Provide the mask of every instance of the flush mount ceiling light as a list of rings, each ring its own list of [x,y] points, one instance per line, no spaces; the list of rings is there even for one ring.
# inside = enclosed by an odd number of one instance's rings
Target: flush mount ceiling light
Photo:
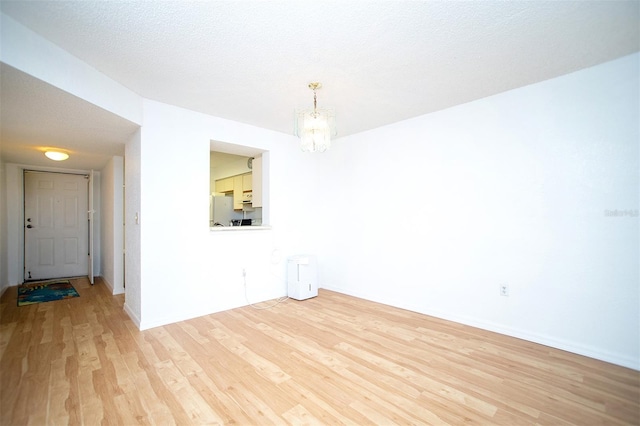
[[[301,149],[306,152],[323,152],[330,148],[331,137],[336,136],[335,121],[335,113],[333,109],[323,108],[317,108],[317,98],[316,91],[321,88],[321,83],[317,82],[311,82],[308,86],[313,92],[314,96],[313,109],[298,109],[295,113],[295,135],[299,137],[301,141]]]
[[[52,150],[48,150],[45,152],[45,156],[52,160],[57,161],[63,161],[69,158],[69,156],[66,152]]]

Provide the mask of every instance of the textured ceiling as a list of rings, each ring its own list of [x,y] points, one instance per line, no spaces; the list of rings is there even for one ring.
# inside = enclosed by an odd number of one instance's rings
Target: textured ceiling
[[[143,97],[286,133],[292,133],[293,108],[311,105],[312,95],[306,84],[312,80],[324,83],[318,94],[318,105],[336,108],[338,138],[551,78],[639,51],[640,1],[481,1],[475,2],[433,1],[206,1],[202,2],[168,1],[113,2],[109,1],[1,1],[1,11]]]
[[[2,154],[4,161],[22,164],[43,166],[62,165],[66,168],[77,169],[101,169],[109,158],[115,155],[124,155],[124,146],[130,135],[137,130],[138,126],[98,107],[21,72],[4,64],[0,64],[1,88],[0,116],[1,120]],[[48,148],[62,148],[70,154],[70,159],[62,163],[53,163],[45,158],[43,152]]]

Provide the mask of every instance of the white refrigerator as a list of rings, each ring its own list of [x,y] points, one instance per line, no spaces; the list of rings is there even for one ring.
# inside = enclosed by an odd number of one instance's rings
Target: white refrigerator
[[[233,208],[233,196],[215,195],[216,194],[210,196],[210,226],[229,226],[232,219],[242,218],[242,214],[236,213]]]

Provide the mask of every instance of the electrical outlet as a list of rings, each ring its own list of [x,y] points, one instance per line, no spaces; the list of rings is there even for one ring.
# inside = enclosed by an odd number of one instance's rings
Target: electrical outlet
[[[509,296],[509,288],[508,284],[504,283],[500,285],[500,295],[503,296]]]

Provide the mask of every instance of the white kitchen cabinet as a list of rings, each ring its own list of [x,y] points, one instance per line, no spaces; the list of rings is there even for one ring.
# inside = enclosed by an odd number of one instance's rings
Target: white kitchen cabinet
[[[215,185],[215,192],[223,193],[230,192],[234,190],[234,182],[233,177],[229,177],[231,178],[227,178],[216,180]]]
[[[257,157],[253,159],[252,178],[252,207],[263,207],[262,192],[262,157]]]
[[[234,210],[242,210],[243,192],[243,175],[238,175],[233,177],[233,190]]]
[[[243,182],[243,192],[247,192],[252,191],[252,173],[248,173],[243,175],[242,174]]]
[[[242,210],[243,206],[243,194],[252,191],[253,185],[252,172],[244,174],[233,176],[227,178],[216,180],[215,185],[215,191],[221,193],[233,193],[233,202],[235,210]]]

